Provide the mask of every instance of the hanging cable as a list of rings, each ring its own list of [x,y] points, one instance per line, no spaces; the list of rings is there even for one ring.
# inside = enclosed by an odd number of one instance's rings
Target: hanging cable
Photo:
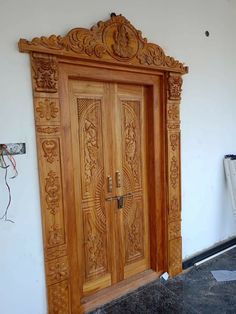
[[[1,220],[5,219],[3,220],[13,223],[15,222],[9,219],[8,218],[8,212],[11,202],[12,197],[11,196],[11,191],[10,186],[8,183],[8,168],[9,168],[11,164],[15,173],[10,179],[11,179],[15,178],[18,174],[18,172],[16,168],[16,161],[8,150],[6,145],[4,143],[1,147],[0,154],[0,168],[1,168],[5,170],[4,181],[5,179],[5,184],[7,188],[8,192],[8,202],[4,213],[2,217],[0,217]],[[7,164],[4,157],[4,150],[7,157],[10,162],[10,165],[7,165]]]
[[[2,147],[6,154],[9,160],[13,167],[13,169],[15,173],[12,177],[9,178],[14,179],[18,174],[18,172],[16,168],[16,162],[14,158],[9,151],[7,147],[7,145],[3,144]]]

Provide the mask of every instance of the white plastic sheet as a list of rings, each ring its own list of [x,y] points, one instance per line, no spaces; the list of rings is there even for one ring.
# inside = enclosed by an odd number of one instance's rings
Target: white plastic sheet
[[[227,182],[228,187],[230,194],[232,203],[233,211],[235,219],[236,221],[236,156],[234,155],[226,155],[224,159],[224,165]]]
[[[236,271],[221,270],[217,270],[215,271],[211,271],[211,272],[214,277],[218,282],[227,281],[232,281],[236,280]]]

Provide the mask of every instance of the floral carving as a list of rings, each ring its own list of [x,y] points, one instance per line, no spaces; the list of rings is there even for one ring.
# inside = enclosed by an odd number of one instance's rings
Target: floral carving
[[[171,123],[173,122],[167,124],[168,129],[173,130],[179,130],[180,128],[180,124],[178,123]]]
[[[170,169],[170,183],[172,187],[173,188],[175,189],[177,185],[179,174],[178,175],[179,169],[177,159],[174,155],[171,160]]]
[[[46,179],[45,191],[46,193],[46,202],[48,206],[48,210],[49,210],[51,214],[55,215],[59,208],[60,194],[60,188],[59,179],[55,172],[54,171],[50,171],[48,174],[48,176]]]
[[[182,89],[181,89],[183,81],[181,76],[179,75],[175,75],[171,74],[168,78],[168,83],[169,99],[179,100],[181,97],[181,93]]]
[[[170,254],[169,259],[169,271],[170,275],[174,276],[182,271],[182,243],[181,238],[177,238],[179,239],[174,239],[170,241],[169,242],[169,250]]]
[[[58,127],[37,127],[37,132],[42,133],[51,134],[59,132],[60,128]]]
[[[170,204],[170,209],[169,211],[170,213],[177,212],[179,209],[178,199],[175,197],[173,197]]]
[[[179,238],[181,235],[181,223],[179,220],[178,222],[174,221],[174,222],[169,223],[168,228],[168,240],[172,240],[176,238]]]
[[[179,134],[175,133],[171,133],[173,134],[170,134],[170,144],[173,152],[174,151],[175,151],[178,146],[179,140]]]
[[[91,112],[90,110],[90,116],[85,119],[84,126],[84,150],[85,158],[84,156],[85,167],[84,172],[85,170],[85,180],[87,185],[89,185],[91,181],[93,173],[96,168],[97,162],[97,155],[99,147],[98,144],[98,136],[97,125],[98,121],[97,110],[95,106]]]
[[[57,259],[48,263],[47,266],[48,283],[51,284],[67,279],[69,274],[68,263],[68,262],[66,257],[61,257],[63,258]]]
[[[49,306],[49,313],[52,314],[69,314],[71,313],[70,308],[69,288],[69,286],[67,280],[66,280],[59,283],[49,286],[48,290],[49,292],[49,301],[50,299]]]
[[[44,152],[44,156],[49,163],[53,163],[58,153],[58,141],[54,140],[44,140],[42,143],[42,147]]]
[[[86,261],[87,259],[86,268],[86,277],[88,278],[94,276],[94,274],[100,274],[105,272],[106,270],[106,261],[105,246],[103,234],[99,231],[95,225],[92,226],[91,216],[87,221],[86,226],[85,245]]]
[[[127,244],[128,249],[126,252],[126,261],[127,263],[131,262],[135,259],[139,258],[143,256],[143,236],[142,232],[143,226],[141,213],[141,209],[139,208],[140,204],[136,207],[135,212],[132,222],[130,224],[127,219],[127,233],[128,239],[127,237],[128,246]]]
[[[178,198],[175,196],[174,195],[170,201],[169,208],[169,215],[168,220],[169,222],[179,220],[181,220],[181,214],[179,202]]]
[[[57,92],[58,77],[57,68],[56,58],[52,56],[41,56],[33,55],[32,60],[33,76],[35,84],[35,91],[38,92],[46,92],[53,93]]]
[[[183,64],[171,57],[166,56],[162,48],[155,44],[151,43],[147,43],[146,39],[142,37],[142,33],[133,27],[133,25],[124,17],[120,15],[118,16],[113,16],[108,20],[104,22],[100,22],[90,29],[78,28],[72,29],[65,37],[53,35],[46,37],[35,38],[31,41],[21,39],[19,43],[19,47],[21,51],[34,51],[75,57],[92,57],[96,59],[101,59],[108,61],[115,59],[124,62],[128,61],[134,65],[143,65],[155,67],[159,69],[170,69],[174,72],[185,73],[189,70]]]
[[[165,56],[164,52],[161,47],[158,46],[154,44],[146,44],[142,50],[138,53],[138,56],[137,56],[141,64],[145,65],[154,65],[158,66],[165,65]]]
[[[179,108],[178,104],[172,103],[174,104],[169,104],[168,109],[168,119],[171,120],[179,120]]]
[[[123,104],[124,130],[124,146],[125,160],[128,166],[131,170],[135,181],[137,184],[139,181],[139,169],[138,156],[137,129],[137,119],[136,114],[132,107],[134,107],[139,105],[139,101],[126,101],[121,104]]]
[[[77,107],[81,128],[81,140],[83,144],[84,149],[83,156],[84,154],[83,163],[84,163],[82,171],[84,172],[85,178],[85,189],[88,193],[89,186],[96,168],[98,168],[99,139],[100,125],[99,127],[101,101],[100,99],[88,98],[77,98],[78,109]]]
[[[37,106],[36,108],[36,112],[39,118],[44,119],[48,121],[56,118],[59,111],[59,109],[54,99],[45,98],[44,100],[39,101]]]
[[[49,246],[56,246],[56,245],[64,243],[64,234],[62,229],[54,225],[53,225],[51,230],[49,232],[48,242]]]

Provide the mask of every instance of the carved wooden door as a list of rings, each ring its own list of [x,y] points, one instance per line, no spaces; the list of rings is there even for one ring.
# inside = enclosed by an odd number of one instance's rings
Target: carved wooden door
[[[149,253],[148,202],[146,184],[146,144],[145,105],[148,92],[144,86],[77,80],[70,80],[69,85],[72,142],[73,150],[74,186],[75,186],[77,239],[80,280],[80,287],[83,296],[90,294],[135,274],[150,268]]]

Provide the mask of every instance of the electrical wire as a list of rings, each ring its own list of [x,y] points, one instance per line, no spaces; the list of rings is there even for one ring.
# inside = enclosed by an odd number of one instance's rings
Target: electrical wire
[[[7,156],[12,165],[15,172],[15,175],[14,175],[10,178],[13,179],[18,175],[18,172],[16,168],[16,162],[14,158],[9,151],[7,147],[7,145],[3,144],[2,146],[3,150],[5,150]]]
[[[4,213],[2,217],[0,217],[0,220],[4,220],[9,222],[14,223],[14,221],[9,219],[8,218],[8,212],[11,202],[12,198],[11,195],[11,191],[10,187],[8,183],[8,168],[11,166],[7,164],[4,157],[4,152],[3,154],[4,150],[12,166],[15,173],[12,177],[10,177],[11,179],[15,178],[18,174],[18,172],[16,168],[16,162],[8,150],[6,145],[4,143],[2,146],[0,157],[0,168],[1,168],[5,170],[4,181],[5,179],[5,184],[7,188],[8,192],[8,202]]]

